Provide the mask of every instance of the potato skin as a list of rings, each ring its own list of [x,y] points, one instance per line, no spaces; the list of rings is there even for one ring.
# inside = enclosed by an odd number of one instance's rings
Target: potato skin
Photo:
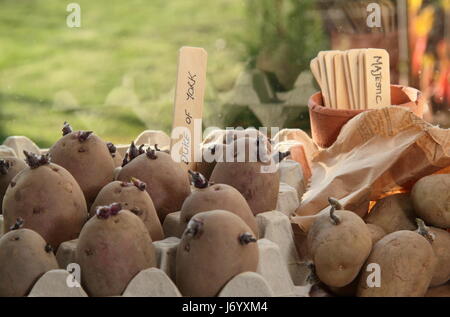
[[[220,209],[229,211],[237,215],[245,221],[257,238],[259,236],[258,227],[254,216],[245,198],[233,187],[225,184],[214,184],[202,189],[198,189],[192,192],[190,196],[186,198],[182,206],[180,218],[185,227],[194,215],[200,212]]]
[[[132,185],[123,186],[121,181],[115,181],[108,184],[100,191],[90,210],[89,216],[91,217],[95,215],[97,207],[102,206],[106,206],[116,202],[121,204],[122,208],[129,210],[136,214],[143,221],[147,228],[153,241],[156,241],[164,239],[164,234],[152,200],[146,190],[139,190],[136,186]]]
[[[114,162],[115,168],[120,167],[121,167],[123,162],[123,158],[121,154],[119,152],[115,152],[113,156],[112,157]]]
[[[448,190],[450,187],[450,174],[438,174],[434,175],[431,175],[421,178],[413,187],[411,194],[414,209],[417,215],[429,225],[441,228],[450,228],[450,191]]]
[[[416,230],[415,218],[416,218],[410,196],[404,192],[400,194],[396,194],[382,198],[377,202],[371,211],[365,218],[366,223],[376,225],[380,227],[388,234],[396,231],[405,230]]]
[[[191,191],[188,174],[184,168],[179,164],[173,161],[170,155],[161,151],[155,151],[156,159],[149,158],[145,153],[140,155],[124,166],[119,173],[117,179],[121,181],[129,182],[132,177],[138,178],[147,184],[147,191],[151,197],[161,223],[163,222],[167,214],[174,212],[179,211],[184,201],[189,195]]]
[[[386,235],[386,232],[380,227],[376,225],[372,224],[367,224],[367,226],[371,235],[372,239],[372,245],[373,245],[380,240]]]
[[[209,161],[211,157],[216,157],[220,158],[224,155],[224,151],[226,148],[224,144],[215,143],[213,144],[206,144],[202,149],[202,161],[197,163],[195,166],[195,170],[200,173],[208,179],[210,179],[212,173],[216,165],[216,159],[211,162],[206,161],[207,156]]]
[[[207,135],[203,141],[203,144],[230,144],[238,139],[243,138],[257,138],[259,137],[267,143],[269,143],[266,135],[260,131],[256,129],[252,128],[242,129],[228,129],[216,130]]]
[[[250,271],[255,272],[257,269],[259,253],[257,243],[240,244],[239,239],[240,235],[252,231],[240,217],[230,212],[221,210],[215,210],[196,214],[191,221],[198,220],[204,224],[194,237],[184,234],[177,250],[176,265],[176,283],[183,296],[194,297],[207,297],[216,296],[227,282],[239,273]]]
[[[103,187],[114,179],[114,174],[115,164],[106,144],[104,141],[94,134],[91,134],[85,141],[80,142],[76,132],[72,132],[64,136],[55,143],[49,150],[52,161],[68,170],[78,182],[85,196],[88,206],[90,206],[99,192]]]
[[[0,297],[11,296],[17,297],[27,295],[37,280],[46,272],[54,269],[58,269],[58,265],[54,254],[46,251],[46,242],[39,234],[32,230],[28,229],[18,229],[7,233],[0,238]]]
[[[436,258],[430,243],[421,235],[413,231],[401,230],[387,235],[375,244],[370,255],[362,269],[357,291],[357,296],[362,297],[419,297],[424,296],[428,288],[433,275],[436,263]],[[367,287],[367,278],[372,272],[367,270],[367,266],[372,263],[380,264],[381,272],[381,283],[380,287]]]
[[[216,131],[207,137],[201,146],[202,146],[202,162],[197,162],[195,170],[203,175],[208,179],[210,179],[213,171],[218,161],[225,161],[225,156],[228,155],[226,151],[228,145],[242,144],[254,140],[258,137],[260,138],[260,142],[264,142],[267,152],[271,153],[271,144],[268,138],[264,134],[257,130],[251,129],[244,130],[222,130]],[[216,159],[211,162],[206,161],[206,157],[211,161],[211,157]]]
[[[444,230],[436,228],[428,227],[428,229],[434,236],[434,240],[432,243],[432,247],[437,259],[437,262],[434,274],[431,282],[429,287],[434,287],[439,286],[445,283],[450,280],[450,233]]]
[[[33,230],[40,234],[53,248],[57,249],[62,242],[77,238],[88,216],[87,208],[85,198],[79,185],[69,172],[62,167],[52,163],[34,169],[26,168],[12,180],[6,192],[3,203],[4,229],[6,233],[19,217],[24,219],[24,228],[28,228]]]
[[[234,187],[245,197],[254,215],[264,212],[275,210],[277,203],[279,188],[279,171],[272,173],[261,173],[261,168],[265,165],[260,162],[218,162],[215,167],[211,176],[211,181],[215,183],[223,183]]]
[[[314,222],[308,233],[307,243],[310,256],[315,265],[316,273],[320,280],[325,284],[331,287],[343,287],[351,283],[357,276],[360,270],[370,253],[372,245],[372,238],[368,228],[362,219],[353,212],[345,210],[338,210],[333,213],[342,220],[338,225],[333,224],[330,218],[329,214],[323,214]]]
[[[226,146],[224,162],[217,162],[211,176],[210,182],[230,185],[238,190],[244,197],[247,201],[254,215],[264,212],[275,210],[277,205],[280,177],[278,168],[268,160],[271,154],[266,147],[262,147],[257,139],[253,138],[243,137]],[[263,169],[272,168],[269,172],[264,172]],[[263,155],[265,159],[260,159],[259,154]]]
[[[81,277],[83,287],[90,296],[112,296],[121,295],[132,278],[142,270],[156,266],[155,252],[150,235],[141,219],[128,210],[121,210],[118,214],[102,220],[96,216],[91,218],[82,229],[76,251],[76,259],[81,268]]]
[[[10,167],[8,169],[6,174],[4,175],[0,173],[0,214],[2,214],[2,205],[4,196],[11,180],[21,171],[25,168],[27,167],[27,166],[23,160],[18,158],[5,158],[1,160],[3,160],[9,163]]]

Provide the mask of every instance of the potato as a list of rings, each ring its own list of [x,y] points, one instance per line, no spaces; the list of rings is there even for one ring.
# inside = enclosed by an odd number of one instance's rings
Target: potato
[[[367,224],[367,226],[371,235],[372,239],[372,243],[373,245],[386,235],[386,232],[380,227],[376,225],[372,224]]]
[[[436,263],[436,258],[430,243],[421,235],[413,231],[401,230],[387,235],[380,240],[374,245],[371,253],[362,269],[362,274],[358,284],[357,296],[362,297],[411,297],[424,296],[432,279]],[[369,287],[368,278],[374,274],[373,270],[368,265],[375,264],[379,265],[380,271],[380,287]]]
[[[146,226],[151,236],[153,241],[156,241],[164,239],[164,235],[161,224],[156,212],[153,202],[146,189],[146,184],[137,179],[133,178],[131,182],[114,181],[105,186],[99,193],[90,210],[90,217],[94,216],[98,207],[101,206],[109,205],[116,202],[121,204],[122,208],[129,210],[138,216],[139,216]]]
[[[51,147],[49,151],[52,161],[68,170],[76,180],[80,186],[84,194],[88,207],[92,204],[100,190],[107,184],[114,180],[114,174],[115,164],[108,147],[105,142],[91,131],[81,131],[73,132],[68,124],[66,123],[63,130],[63,136]]]
[[[415,215],[411,200],[408,194],[403,193],[401,194],[396,194],[382,198],[375,205],[369,214],[365,218],[365,223],[377,225],[382,228],[386,233],[390,233],[401,230],[415,230],[416,227],[415,222]]]
[[[250,227],[239,217],[231,212],[220,210],[197,213],[190,221],[178,247],[176,258],[176,283],[180,291],[184,296],[195,297],[207,297],[216,296],[226,283],[238,274],[250,271],[255,272],[257,268],[259,253],[256,239],[252,236]]]
[[[52,249],[39,234],[32,230],[28,229],[17,229],[7,233],[0,238],[0,297],[11,296],[26,296],[29,292],[37,280],[46,272],[54,269],[58,269],[58,264]]]
[[[108,207],[97,208],[97,214],[88,221],[81,231],[76,250],[76,259],[81,268],[81,281],[84,288],[90,296],[114,296],[121,295],[133,277],[141,271],[156,265],[156,259],[155,250],[149,232],[140,218],[128,210],[122,210],[120,204],[113,204]]]
[[[182,205],[180,218],[181,220],[181,224],[185,227],[194,215],[201,212],[220,209],[229,211],[237,215],[244,220],[251,229],[257,238],[258,236],[258,227],[254,216],[246,200],[236,189],[231,186],[223,184],[209,184],[205,177],[197,172],[191,172],[190,170],[196,189],[186,199]]]
[[[271,152],[271,144],[266,135],[255,129],[235,130],[218,130],[214,131],[206,137],[204,141],[201,145],[202,154],[202,162],[197,162],[195,170],[203,175],[209,180],[216,165],[217,161],[225,161],[226,152],[227,146],[239,139],[255,139],[259,138],[259,142],[264,142],[266,148],[269,153]]]
[[[167,214],[174,212],[179,211],[184,201],[191,191],[188,173],[182,165],[173,161],[170,155],[162,151],[159,151],[148,148],[146,152],[141,147],[137,149],[133,142],[125,159],[128,160],[120,171],[117,180],[129,182],[132,177],[138,178],[147,184],[147,191],[151,197],[161,223],[163,222]]]
[[[237,140],[241,138],[259,138],[265,142],[270,144],[270,141],[266,135],[260,131],[256,129],[252,128],[245,129],[235,129],[215,130],[205,137],[203,144],[230,144]]]
[[[36,231],[56,250],[62,242],[76,239],[88,217],[88,213],[85,199],[82,190],[72,175],[65,169],[57,164],[51,163],[48,155],[42,156],[26,152],[28,166],[13,178],[5,194],[3,204],[4,228],[6,233],[15,222],[18,217],[24,219],[24,227]]]
[[[107,142],[106,144],[109,151],[114,162],[115,168],[120,167],[121,167],[123,162],[123,158],[121,154],[117,150],[116,146],[112,143],[111,142]]]
[[[213,171],[215,167],[217,162],[215,158],[224,155],[226,147],[224,144],[209,144],[202,147],[202,153],[203,153],[201,162],[197,162],[195,169],[198,172],[203,175],[208,179],[210,178]]]
[[[314,263],[318,278],[325,284],[332,287],[342,287],[348,285],[355,279],[368,256],[371,250],[372,244],[372,238],[367,226],[361,218],[353,212],[345,210],[335,210],[342,208],[336,199],[331,198],[329,199],[331,206],[330,213],[319,216],[314,222],[308,233],[307,242],[310,257]]]
[[[429,287],[434,287],[439,286],[444,284],[450,280],[450,233],[444,230],[436,228],[431,227],[427,227],[421,219],[417,219],[418,228],[417,232],[426,238],[431,243],[432,247],[437,259],[436,267]]]
[[[413,187],[411,194],[414,209],[418,217],[424,220],[426,224],[441,228],[450,228],[450,174],[438,174],[434,175],[431,175],[421,178]]]
[[[241,138],[226,147],[226,151],[234,153],[234,157],[233,161],[221,162],[217,163],[211,175],[211,182],[230,185],[237,189],[244,197],[247,201],[254,215],[264,212],[275,210],[277,205],[280,177],[278,167],[275,163],[279,161],[278,156],[275,161],[270,160],[271,154],[259,145],[258,139]]]
[[[4,196],[11,180],[21,171],[27,166],[23,160],[16,158],[5,158],[0,160],[0,214],[2,214],[2,205]]]

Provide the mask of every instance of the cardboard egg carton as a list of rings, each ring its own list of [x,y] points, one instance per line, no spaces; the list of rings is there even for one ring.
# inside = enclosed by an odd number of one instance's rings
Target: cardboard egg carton
[[[302,168],[298,162],[289,160],[280,164],[280,170],[281,180],[277,205],[277,210],[258,214],[256,218],[260,233],[260,238],[257,243],[259,248],[259,262],[257,272],[247,272],[237,275],[227,283],[218,295],[224,297],[308,296],[310,287],[306,282],[309,270],[299,257],[294,242],[292,228],[289,218],[299,206],[299,199],[304,193],[298,193],[298,189],[304,190],[304,182]],[[166,239],[153,242],[157,259],[157,267],[144,270],[134,277],[121,296],[171,296],[176,297],[182,295],[175,284],[176,278],[175,273],[176,253],[184,227],[180,223],[180,212],[175,212],[168,215],[163,224]],[[47,272],[37,281],[29,293],[30,297],[48,296],[69,297],[83,297],[88,296],[82,287],[68,287],[68,281],[74,279],[65,268],[71,263],[75,263],[75,255],[77,239],[61,243],[56,255],[60,269]],[[149,130],[143,132],[136,138],[135,143],[152,145],[158,144],[160,148],[169,147],[170,139],[164,132]],[[15,137],[13,142],[8,142],[12,147],[4,146],[0,147],[0,154],[5,153],[17,155],[24,149],[36,151],[32,141],[24,137]],[[0,214],[0,237],[3,229],[3,218]],[[117,150],[126,152],[128,145],[119,146]],[[41,153],[47,151],[38,149]]]
[[[281,211],[272,211],[259,214],[256,217],[260,233],[260,238],[257,243],[259,248],[259,261],[257,272],[247,272],[239,274],[227,283],[218,295],[224,297],[259,297],[282,296],[308,296],[310,288],[306,281],[310,271],[300,259],[295,246],[291,224],[287,214],[298,204],[297,193],[293,187],[281,183],[278,205],[290,207]],[[151,268],[142,271],[129,283],[122,296],[141,296],[145,297],[166,296],[176,297],[182,295],[175,284],[176,278],[175,273],[176,253],[182,232],[180,224],[180,212],[168,214],[163,226],[167,239],[153,242],[157,259],[157,268]],[[28,296],[55,296],[80,297],[87,296],[82,287],[67,287],[67,280],[72,278],[65,269],[68,264],[75,262],[76,239],[61,244],[57,252],[56,256],[61,269],[49,271],[38,280]]]
[[[293,88],[289,91],[279,93],[275,92],[266,73],[256,69],[244,70],[238,77],[233,88],[229,93],[224,105],[226,107],[248,107],[255,115],[259,119],[263,126],[270,127],[280,127],[285,126],[286,121],[291,117],[307,111],[308,99],[316,90],[313,83],[313,77],[309,71],[302,72],[297,78]]]
[[[47,153],[49,149],[40,149],[30,138],[23,136],[9,136],[0,147],[0,158],[13,157],[25,158],[23,151],[25,150],[29,152],[43,154]],[[170,137],[165,132],[158,130],[145,130],[133,140],[136,145],[140,145],[143,144],[148,146],[157,144],[160,149],[164,151],[169,149],[170,145]],[[129,144],[120,144],[116,145],[117,150],[123,158],[131,143]]]
[[[268,239],[258,239],[259,255],[259,260],[257,272],[245,272],[236,276],[227,283],[218,295],[220,297],[261,297],[284,296],[308,296],[310,285],[296,285],[293,281],[283,254],[287,250],[282,250],[276,243]],[[158,268],[150,268],[142,271],[133,278],[126,288],[122,296],[127,297],[180,297],[181,293],[175,285],[173,268],[175,267],[176,255],[176,249],[180,240],[170,237],[165,240],[154,242],[158,258]],[[83,297],[88,296],[81,286],[75,286],[69,287],[67,281],[74,278],[65,270],[60,269],[47,272],[35,283],[29,295],[31,297]],[[305,279],[306,275],[301,277]]]

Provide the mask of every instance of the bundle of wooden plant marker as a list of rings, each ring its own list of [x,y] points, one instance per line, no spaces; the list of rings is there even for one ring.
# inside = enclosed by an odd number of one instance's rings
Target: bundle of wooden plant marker
[[[389,55],[387,51],[383,49],[354,49],[346,51],[321,51],[316,58],[311,61],[311,70],[319,85],[323,96],[323,106],[335,109],[349,109],[360,110],[378,108],[391,105],[390,90],[390,72]]]

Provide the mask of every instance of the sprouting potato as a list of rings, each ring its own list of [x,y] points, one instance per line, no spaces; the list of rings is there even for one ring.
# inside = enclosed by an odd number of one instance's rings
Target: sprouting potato
[[[123,208],[132,212],[141,218],[149,231],[153,241],[163,240],[164,238],[163,230],[151,198],[146,190],[147,184],[133,177],[130,182],[115,181],[108,184],[100,191],[90,210],[90,217],[94,216],[98,207],[112,204],[113,203],[120,203]]]
[[[76,259],[81,268],[81,281],[84,288],[90,296],[114,296],[121,295],[132,278],[142,270],[156,266],[156,255],[149,232],[140,218],[128,210],[122,210],[121,204],[115,204],[98,208],[95,216],[88,221],[81,231],[76,250]]]
[[[76,180],[80,186],[84,194],[88,206],[90,206],[99,192],[103,187],[114,179],[114,173],[115,165],[109,149],[106,143],[91,131],[78,131],[74,132],[70,126],[66,122],[63,129],[63,137],[56,142],[49,151],[52,162],[61,166],[68,170]]]
[[[209,297],[216,296],[229,280],[241,273],[249,271],[255,272],[257,268],[259,253],[257,244],[249,226],[238,216],[228,211],[220,210],[197,213],[189,222],[178,247],[176,259],[176,283],[183,296],[194,297]]]
[[[88,213],[85,199],[82,190],[72,175],[64,168],[51,162],[49,155],[37,155],[32,153],[24,152],[28,166],[19,173],[10,183],[5,194],[3,202],[4,232],[8,231],[18,218],[24,219],[24,228],[32,229],[38,233],[56,250],[62,242],[76,239],[88,217]]]
[[[5,158],[0,160],[0,214],[2,214],[2,204],[4,196],[9,185],[12,179],[21,171],[27,166],[23,160],[16,158]]]
[[[325,284],[331,287],[343,287],[351,283],[357,276],[360,270],[370,253],[372,246],[372,237],[368,228],[362,219],[352,211],[343,210],[337,200],[330,198],[329,201],[331,205],[330,214],[324,214],[316,219],[308,233],[307,240],[309,255],[315,266],[316,273],[319,279]]]
[[[190,193],[190,184],[188,175],[183,167],[178,163],[172,160],[170,154],[154,149],[149,148],[145,152],[142,145],[139,149],[132,143],[130,149],[125,158],[124,166],[119,173],[117,180],[122,181],[129,182],[132,177],[138,178],[147,184],[147,191],[152,199],[160,221],[163,222],[167,214],[174,212],[179,211],[185,199]]]
[[[196,190],[192,192],[190,196],[187,197],[182,206],[180,218],[185,227],[192,217],[196,214],[201,212],[220,209],[229,211],[237,215],[244,220],[251,229],[257,238],[258,236],[258,227],[254,216],[245,198],[236,189],[231,186],[223,184],[210,184],[204,176],[197,172],[189,171],[192,177]]]
[[[22,224],[22,219],[18,219],[14,227],[13,225],[14,230],[8,232],[0,238],[0,297],[11,296],[15,297],[28,295],[35,282],[46,272],[54,269],[58,269],[58,264],[51,246],[36,232],[32,230],[19,228]]]

